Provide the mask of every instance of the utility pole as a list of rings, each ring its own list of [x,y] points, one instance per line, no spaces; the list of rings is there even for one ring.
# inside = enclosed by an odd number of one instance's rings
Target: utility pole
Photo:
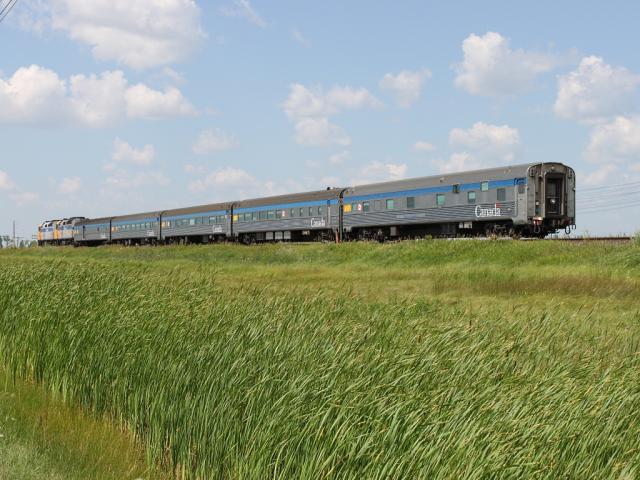
[[[16,242],[15,224],[15,220],[13,220],[13,244],[14,248],[17,247]]]

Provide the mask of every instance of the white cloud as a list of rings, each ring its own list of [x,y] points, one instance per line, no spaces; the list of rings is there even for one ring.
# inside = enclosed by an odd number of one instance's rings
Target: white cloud
[[[306,87],[300,84],[291,84],[290,93],[283,106],[286,114],[293,119],[305,117],[317,117],[334,115],[349,109],[353,110],[363,108],[375,108],[380,106],[381,102],[372,95],[364,88],[355,88],[348,86],[335,86],[325,93],[321,87]]]
[[[419,99],[424,81],[431,77],[431,72],[426,69],[415,72],[404,70],[395,75],[388,73],[381,79],[379,84],[381,89],[391,91],[394,95],[399,106],[407,108]]]
[[[185,164],[183,168],[186,173],[191,174],[197,174],[204,173],[206,170],[204,166],[200,165],[189,164]]]
[[[334,154],[329,157],[329,163],[330,163],[334,165],[341,165],[345,163],[349,160],[350,160],[351,156],[350,152],[346,150],[341,151],[341,152]]]
[[[604,183],[615,174],[619,173],[619,168],[615,165],[607,164],[588,174],[584,176],[582,182],[586,185],[599,185]]]
[[[78,177],[64,177],[59,183],[57,187],[58,193],[65,195],[69,195],[75,193],[79,191],[81,187],[81,179]]]
[[[345,133],[343,129],[333,124],[325,117],[316,118],[310,117],[308,118],[302,118],[296,121],[295,126],[295,136],[296,142],[302,145],[315,146],[319,147],[321,146],[338,145],[347,146],[351,144],[351,138]]]
[[[476,122],[471,128],[466,130],[455,128],[450,131],[449,138],[450,144],[455,148],[471,149],[477,152],[495,157],[502,162],[509,162],[513,161],[515,154],[514,150],[519,144],[519,131],[506,125],[499,126],[488,124],[481,122]]]
[[[298,144],[316,146],[341,145],[349,145],[351,141],[348,135],[338,126],[329,121],[329,117],[340,113],[345,110],[354,110],[364,108],[376,108],[382,104],[364,88],[355,88],[348,86],[335,86],[325,93],[321,87],[308,88],[300,84],[292,84],[288,98],[284,101],[283,108],[286,114],[294,123],[296,140]]]
[[[196,192],[204,191],[208,188],[213,187],[223,187],[227,188],[240,187],[244,188],[256,186],[259,183],[256,178],[251,175],[244,170],[231,167],[226,167],[210,173],[202,180],[197,180],[189,184],[189,190]]]
[[[171,87],[162,92],[141,84],[130,87],[122,71],[106,71],[98,75],[72,75],[68,82],[58,76],[56,72],[37,65],[19,68],[12,76],[6,79],[0,77],[0,123],[9,124],[79,124],[96,128],[109,126],[126,117],[154,119],[166,117],[192,115],[196,113],[195,109],[182,95],[178,89]]]
[[[553,69],[559,62],[555,56],[547,54],[525,51],[521,49],[512,50],[509,45],[509,40],[494,32],[488,32],[482,36],[471,34],[463,42],[462,47],[464,57],[462,63],[456,66],[457,75],[455,81],[455,85],[474,95],[499,96],[506,96],[520,93],[529,89],[535,77]]]
[[[455,152],[446,160],[439,159],[432,162],[438,167],[440,171],[444,173],[493,167],[514,162],[520,142],[518,130],[507,125],[497,126],[477,121],[470,129],[463,129],[455,128],[450,131],[449,142],[453,149],[460,150]]]
[[[186,59],[205,36],[199,22],[200,10],[194,0],[94,0],[90,2],[83,0],[52,0],[51,24],[54,29],[66,31],[72,39],[91,46],[94,57],[100,60],[114,61],[136,69],[141,69],[174,63]]]
[[[608,116],[627,113],[633,109],[636,88],[640,82],[640,75],[636,75],[622,67],[613,67],[605,63],[601,57],[591,56],[582,59],[577,69],[558,78],[558,92],[554,108],[556,114],[560,117],[570,119],[587,121],[600,119]]]
[[[418,141],[413,145],[413,149],[416,151],[423,152],[429,152],[435,150],[436,148],[434,145],[426,141]]]
[[[104,182],[106,188],[101,192],[105,194],[111,190],[131,190],[147,186],[159,186],[163,187],[170,184],[170,179],[163,173],[159,171],[148,171],[132,172],[122,169],[116,169],[111,175],[107,176]]]
[[[122,71],[107,71],[97,76],[93,74],[89,76],[75,75],[70,78],[70,92],[69,101],[72,115],[82,123],[94,127],[102,127],[113,124],[124,115],[126,107],[125,95],[127,88],[127,82]]]
[[[448,173],[479,169],[482,165],[476,157],[466,152],[462,152],[458,153],[453,153],[447,161],[437,160],[434,162],[441,173]]]
[[[329,108],[337,112],[348,109],[353,110],[363,108],[376,108],[381,106],[381,102],[372,95],[364,88],[356,88],[348,86],[334,86],[326,93],[325,100]]]
[[[0,190],[9,191],[9,190],[13,190],[15,187],[14,183],[11,180],[8,174],[0,169]]]
[[[66,81],[60,79],[55,72],[35,65],[20,68],[7,80],[0,78],[0,123],[30,123],[35,119],[44,123],[51,122],[61,117],[69,117]]]
[[[10,195],[11,199],[15,202],[17,206],[23,206],[34,203],[39,200],[39,196],[37,193],[24,191],[20,191]]]
[[[152,144],[146,144],[143,148],[139,149],[134,148],[128,143],[116,137],[113,142],[113,150],[112,157],[113,161],[120,163],[127,163],[140,166],[149,166],[153,162],[155,155],[155,150]]]
[[[588,162],[602,165],[611,164],[628,165],[640,161],[640,115],[629,117],[620,116],[606,124],[597,125],[591,132],[590,136],[590,140],[584,155]]]
[[[42,0],[21,0],[20,7],[15,9],[10,17],[5,20],[10,22],[13,20],[23,30],[35,33],[41,35],[47,29],[51,28],[51,5],[50,1]]]
[[[16,205],[20,207],[34,202],[38,200],[39,196],[35,193],[24,191],[14,183],[6,172],[0,170],[0,191],[4,191],[9,193],[9,197],[13,200]]]
[[[291,31],[291,35],[294,40],[299,44],[304,47],[310,47],[311,45],[309,41],[301,32],[301,31],[294,27]]]
[[[192,149],[195,154],[204,155],[226,150],[230,149],[236,146],[237,142],[234,137],[226,133],[219,129],[209,129],[201,132],[193,145]]]
[[[196,114],[196,109],[185,99],[180,91],[174,87],[169,87],[163,92],[153,89],[143,84],[138,84],[127,89],[125,96],[127,107],[127,115],[132,118],[158,119],[166,117],[177,116],[190,116]]]
[[[232,6],[224,6],[219,9],[220,13],[225,16],[243,18],[257,26],[263,28],[267,27],[267,23],[250,4],[249,0],[234,0]]]
[[[405,164],[385,163],[377,161],[373,161],[359,169],[356,176],[351,183],[354,185],[358,185],[377,182],[396,180],[404,178],[407,171],[407,165]]]

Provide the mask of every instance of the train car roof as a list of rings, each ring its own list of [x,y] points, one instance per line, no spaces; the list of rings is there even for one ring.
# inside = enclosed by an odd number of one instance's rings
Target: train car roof
[[[413,178],[384,182],[352,186],[345,192],[345,196],[358,195],[364,193],[380,193],[407,190],[427,186],[435,186],[443,184],[447,185],[461,183],[477,182],[488,180],[500,180],[525,176],[528,168],[537,163],[530,163],[528,164],[521,164],[460,172],[444,173],[436,175]]]
[[[283,204],[288,204],[317,201],[337,199],[343,188],[331,188],[327,189],[310,192],[289,194],[259,198],[249,199],[233,202],[234,208],[249,208],[263,206]]]
[[[98,224],[108,223],[111,219],[113,217],[99,217],[101,218],[97,218],[89,219],[91,218],[84,219],[77,223],[77,225],[81,225]]]
[[[204,213],[211,212],[226,211],[229,207],[230,203],[214,203],[210,204],[205,204],[196,206],[180,208],[168,210],[163,211],[163,217],[171,217],[183,215]]]
[[[151,212],[145,212],[125,215],[115,216],[111,217],[112,221],[115,222],[134,220],[157,219],[160,213],[159,211],[153,211]]]

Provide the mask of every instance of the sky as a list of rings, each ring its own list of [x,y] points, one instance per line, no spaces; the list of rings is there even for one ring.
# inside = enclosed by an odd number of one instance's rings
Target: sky
[[[531,162],[562,162],[575,168],[578,187],[577,232],[600,235],[640,231],[640,57],[636,51],[640,41],[640,3],[629,1],[462,1],[440,2],[300,1],[227,0],[200,2],[188,0],[20,0],[0,25],[0,234],[9,234],[14,218],[18,235],[31,237],[42,220],[73,216],[98,217],[348,185]]]

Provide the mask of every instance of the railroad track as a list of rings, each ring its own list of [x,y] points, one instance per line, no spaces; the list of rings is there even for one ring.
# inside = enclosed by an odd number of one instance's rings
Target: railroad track
[[[628,242],[632,240],[632,237],[628,236],[610,236],[606,237],[568,237],[548,238],[544,240],[557,241],[580,242]]]

